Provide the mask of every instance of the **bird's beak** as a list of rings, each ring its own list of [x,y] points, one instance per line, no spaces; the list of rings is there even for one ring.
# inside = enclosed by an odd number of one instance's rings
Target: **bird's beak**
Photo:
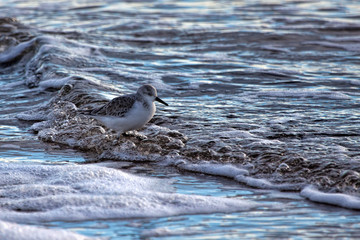
[[[156,96],[155,101],[157,101],[167,106],[169,105],[158,97],[157,98]]]

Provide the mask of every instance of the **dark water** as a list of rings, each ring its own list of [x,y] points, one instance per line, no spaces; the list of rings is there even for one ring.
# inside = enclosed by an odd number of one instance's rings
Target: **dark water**
[[[247,170],[250,178],[265,179],[272,184],[295,184],[289,189],[298,192],[309,183],[326,192],[337,192],[358,196],[360,183],[360,89],[360,4],[356,1],[328,1],[108,1],[100,3],[96,1],[69,2],[65,1],[4,1],[0,3],[0,128],[2,161],[45,161],[39,155],[45,150],[57,152],[46,162],[83,162],[69,154],[62,156],[67,151],[76,154],[86,154],[85,161],[114,160],[149,160],[161,162],[169,158],[195,163],[205,160],[225,164],[231,163]],[[147,83],[154,85],[162,99],[169,103],[169,107],[159,106],[151,127],[141,132],[150,138],[146,143],[132,138],[115,143],[113,133],[92,127],[96,123],[85,120],[77,115],[71,102],[80,108],[125,93],[134,92],[140,86]],[[123,150],[133,150],[130,155],[122,155]]]

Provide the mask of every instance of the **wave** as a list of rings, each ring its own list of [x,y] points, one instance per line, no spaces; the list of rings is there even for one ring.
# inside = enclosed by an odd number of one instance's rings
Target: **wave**
[[[5,239],[10,240],[45,240],[49,239],[58,240],[68,239],[81,240],[90,240],[101,239],[99,238],[93,238],[87,237],[83,235],[74,233],[70,231],[64,230],[54,230],[35,226],[12,223],[4,221],[0,221],[0,236]]]
[[[94,154],[98,160],[133,161],[150,161],[173,166],[183,170],[229,177],[239,182],[253,187],[273,189],[284,191],[300,191],[309,184],[313,184],[325,190],[331,191],[335,189],[346,192],[354,193],[360,184],[359,177],[355,171],[349,172],[349,165],[334,162],[328,163],[321,163],[311,162],[297,154],[292,153],[281,147],[277,140],[264,140],[258,135],[244,131],[226,131],[217,133],[218,138],[205,141],[198,141],[171,126],[172,119],[160,115],[155,118],[150,125],[144,129],[126,137],[119,137],[117,133],[107,129],[95,120],[79,114],[77,109],[99,104],[105,102],[99,95],[89,94],[95,85],[89,84],[87,80],[71,79],[49,103],[40,108],[19,114],[18,118],[24,120],[41,120],[29,128],[38,135],[39,139],[45,142],[57,143]],[[248,145],[241,156],[232,150],[240,145],[226,145],[221,139],[230,139],[234,140],[239,137],[247,139]],[[332,174],[340,171],[344,174]],[[293,121],[291,118],[284,121]],[[274,124],[279,124],[275,120]]]
[[[144,81],[154,81],[164,90],[173,92],[182,88],[168,88],[158,73],[149,74],[144,70],[124,64],[117,70],[110,64],[116,54],[111,54],[112,48],[102,48],[81,42],[37,32],[33,29],[22,30],[21,38],[14,33],[20,28],[25,28],[16,21],[1,19],[14,30],[7,33],[10,40],[0,44],[6,44],[6,51],[0,53],[0,61],[3,67],[2,72],[8,74],[16,69],[30,90],[23,90],[22,96],[27,102],[22,112],[17,114],[17,119],[24,121],[31,121],[30,129],[41,141],[55,143],[91,153],[100,161],[105,160],[150,161],[160,164],[167,164],[184,170],[229,177],[241,183],[260,188],[267,188],[285,191],[300,191],[309,184],[313,184],[323,191],[357,194],[360,181],[358,165],[353,166],[349,163],[308,159],[306,155],[294,150],[293,146],[302,144],[296,141],[306,138],[315,138],[321,134],[332,136],[317,129],[311,129],[310,133],[303,133],[293,129],[292,123],[301,124],[297,116],[270,121],[268,126],[264,126],[238,123],[224,128],[220,119],[215,125],[209,117],[212,111],[202,113],[206,116],[199,120],[192,116],[185,119],[181,114],[169,114],[160,111],[145,128],[127,137],[118,137],[117,133],[107,129],[95,120],[79,114],[79,109],[95,107],[108,101],[107,96],[119,95],[125,82],[131,89]],[[257,101],[265,98],[271,101],[278,98],[289,98],[337,100],[351,100],[350,96],[342,92],[334,92],[326,90],[285,90],[256,91],[243,96],[248,97],[252,94],[250,101]],[[266,71],[261,69],[248,71],[251,76],[264,76],[271,78],[289,79],[302,74],[295,71],[273,70]],[[104,84],[105,80],[114,76],[119,79],[117,88]],[[195,112],[203,107],[198,101],[199,95],[194,95],[195,100],[189,100],[190,104],[196,105]],[[8,90],[17,85],[19,78],[13,78],[14,83],[6,86]],[[44,96],[34,104],[33,96]],[[294,145],[287,144],[289,138],[294,139]],[[199,85],[190,83],[195,89],[199,92]],[[154,55],[147,55],[143,58],[155,59]],[[91,74],[100,72],[98,80]],[[207,93],[216,94],[218,90],[211,91],[207,88]],[[240,72],[234,71],[227,81]],[[280,125],[287,123],[292,131]],[[229,118],[236,119],[236,115],[228,114]],[[178,76],[170,72],[166,76]],[[227,58],[226,53],[218,59]],[[335,149],[337,154],[343,152]],[[19,103],[16,98],[14,105]],[[145,80],[138,80],[145,76]],[[173,107],[171,111],[178,111]],[[106,65],[110,68],[101,68]]]
[[[15,163],[0,163],[1,181],[2,188],[0,192],[1,197],[0,208],[3,213],[0,217],[1,220],[27,223],[57,221],[80,221],[102,219],[120,219],[152,217],[163,217],[177,215],[244,211],[262,206],[252,201],[243,200],[232,198],[189,195],[175,193],[169,182],[163,179],[136,176],[119,170],[92,164],[82,165],[75,164],[59,165],[51,165]]]

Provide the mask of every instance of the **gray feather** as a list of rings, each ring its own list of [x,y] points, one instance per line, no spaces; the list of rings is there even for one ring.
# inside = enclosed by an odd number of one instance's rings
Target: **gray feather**
[[[104,115],[109,116],[124,117],[129,110],[133,105],[135,102],[136,98],[136,94],[131,94],[129,95],[128,95],[117,97],[113,99],[102,107],[92,110],[89,114],[89,115],[100,116]]]

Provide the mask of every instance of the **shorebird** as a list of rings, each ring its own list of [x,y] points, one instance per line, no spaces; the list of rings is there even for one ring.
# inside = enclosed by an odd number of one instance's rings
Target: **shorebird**
[[[155,114],[156,108],[154,101],[157,101],[167,106],[169,105],[157,96],[157,92],[156,88],[151,85],[147,84],[140,87],[135,94],[124,95],[115,98],[106,104],[98,108],[91,110],[87,110],[79,111],[82,113],[96,119],[102,123],[107,127],[112,129],[116,131],[120,134],[125,133],[128,131],[135,130],[142,128],[145,124],[149,122]]]

